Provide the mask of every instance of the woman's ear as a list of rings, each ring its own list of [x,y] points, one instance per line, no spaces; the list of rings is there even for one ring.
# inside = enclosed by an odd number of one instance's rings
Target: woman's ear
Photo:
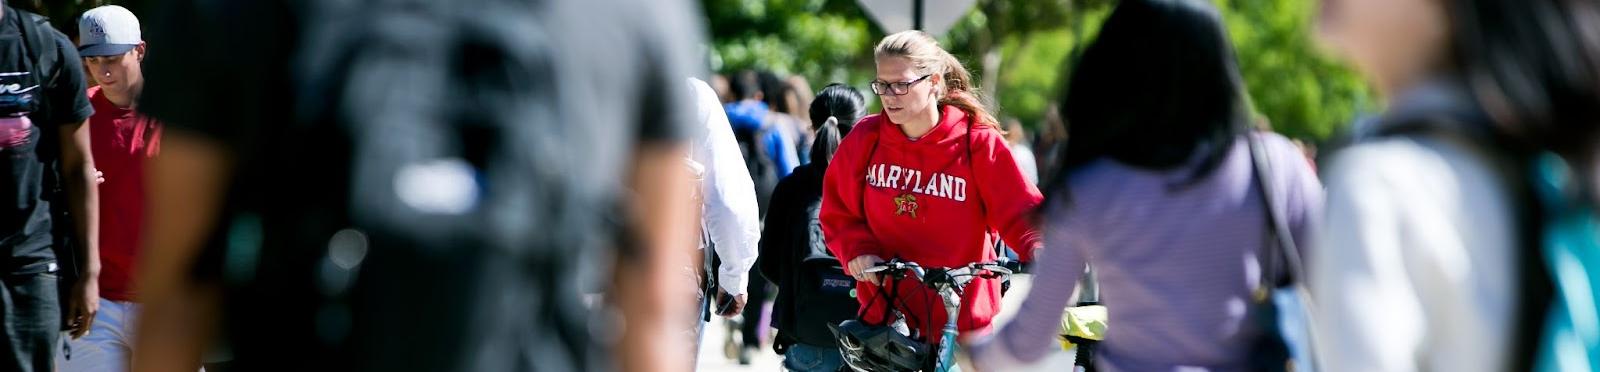
[[[934,89],[930,89],[931,93],[936,100],[942,98],[947,95],[948,89],[945,85],[945,81],[943,74],[935,73],[929,77],[930,86]]]

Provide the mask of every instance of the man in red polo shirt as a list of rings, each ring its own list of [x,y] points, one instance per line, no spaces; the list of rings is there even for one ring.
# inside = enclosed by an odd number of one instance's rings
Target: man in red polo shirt
[[[105,180],[99,187],[101,271],[99,277],[100,310],[93,320],[87,335],[70,341],[69,351],[57,359],[61,371],[127,371],[132,351],[134,321],[139,310],[132,280],[138,255],[142,249],[145,220],[145,161],[158,153],[161,124],[136,112],[135,105],[144,84],[141,67],[146,51],[137,18],[128,10],[118,6],[104,6],[87,11],[79,20],[80,35],[79,52],[90,75],[97,85],[86,92],[95,111],[89,120],[92,158]]]

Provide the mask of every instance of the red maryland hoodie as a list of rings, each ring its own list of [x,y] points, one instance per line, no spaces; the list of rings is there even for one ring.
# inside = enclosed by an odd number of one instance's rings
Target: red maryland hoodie
[[[886,260],[896,258],[916,262],[925,267],[953,267],[995,260],[993,230],[1024,257],[1041,244],[1041,235],[1030,223],[1029,213],[1042,202],[1041,193],[1023,177],[1001,133],[990,127],[975,127],[967,114],[952,106],[944,106],[940,123],[920,139],[912,140],[882,113],[862,118],[843,140],[825,175],[820,220],[828,249],[844,264],[861,255],[876,255]],[[945,320],[942,304],[933,292],[911,279],[897,284],[898,309],[916,324],[921,324],[929,339],[936,340]],[[999,280],[974,280],[966,289],[957,328],[962,331],[987,328],[1000,305]],[[858,282],[858,300],[867,308],[864,319],[876,323],[882,320],[885,302],[874,285]]]

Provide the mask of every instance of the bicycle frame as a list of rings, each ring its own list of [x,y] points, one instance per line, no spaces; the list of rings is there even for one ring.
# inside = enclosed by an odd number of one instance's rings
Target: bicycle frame
[[[1012,274],[1014,262],[1003,259],[992,263],[975,263],[955,268],[924,268],[913,262],[894,260],[866,269],[866,273],[881,273],[898,277],[912,276],[922,283],[936,290],[943,303],[946,316],[946,321],[942,328],[939,345],[931,372],[949,372],[955,364],[956,341],[958,335],[957,326],[962,294],[966,285],[976,278],[1005,278]]]

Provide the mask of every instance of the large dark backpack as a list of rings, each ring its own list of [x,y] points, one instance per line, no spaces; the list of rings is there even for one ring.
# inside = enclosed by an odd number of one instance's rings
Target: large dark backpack
[[[808,310],[797,313],[797,324],[801,329],[792,330],[796,338],[809,341],[815,344],[836,345],[836,341],[826,324],[835,325],[853,318],[859,305],[854,296],[856,281],[845,273],[840,261],[827,250],[820,220],[820,199],[807,203],[805,211],[806,249],[792,253],[796,260],[794,268],[795,304],[805,304]]]
[[[546,10],[551,4],[488,0],[446,2],[394,1],[310,2],[297,61],[295,107],[300,119],[271,130],[291,140],[312,142],[271,149],[274,180],[271,199],[293,206],[265,205],[268,239],[293,240],[263,247],[262,265],[282,263],[269,271],[261,268],[243,293],[279,290],[304,294],[312,303],[282,304],[299,317],[314,313],[315,335],[332,345],[305,359],[348,360],[354,370],[597,370],[589,311],[582,301],[586,275],[599,275],[599,260],[617,223],[599,212],[619,207],[609,186],[617,181],[606,169],[622,169],[604,135],[627,136],[630,132],[605,133],[608,123],[586,121],[584,114],[561,110],[566,87],[586,80],[561,76],[560,35],[552,35]],[[325,338],[327,309],[337,309],[344,334]],[[232,319],[233,325],[271,334],[252,319]],[[277,309],[255,314],[276,317]],[[272,356],[249,355],[254,362]]]

